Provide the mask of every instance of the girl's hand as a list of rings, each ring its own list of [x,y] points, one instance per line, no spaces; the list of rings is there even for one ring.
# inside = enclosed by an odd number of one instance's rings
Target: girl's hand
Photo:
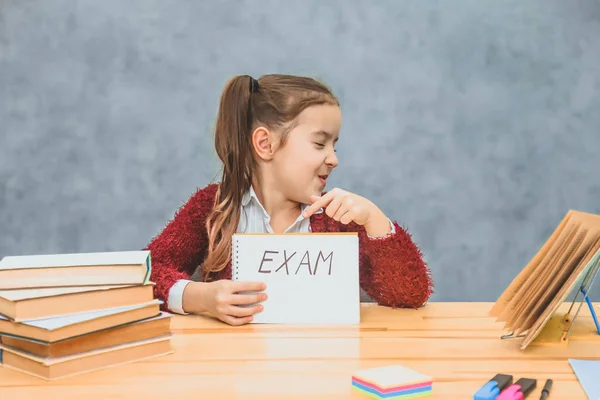
[[[308,218],[321,208],[324,208],[325,213],[331,218],[344,224],[354,222],[359,225],[364,226],[369,236],[378,237],[387,235],[391,230],[391,226],[389,220],[377,206],[368,199],[338,188],[334,188],[323,196],[311,195],[312,204],[304,211],[304,217]]]
[[[187,312],[207,312],[227,324],[236,326],[246,324],[252,321],[252,316],[257,313],[263,311],[263,305],[257,304],[267,299],[266,293],[242,293],[245,292],[260,292],[266,289],[266,285],[261,282],[248,282],[225,280],[220,280],[213,282],[193,282],[188,284],[184,292],[184,310]],[[191,307],[187,307],[186,303],[196,305]]]

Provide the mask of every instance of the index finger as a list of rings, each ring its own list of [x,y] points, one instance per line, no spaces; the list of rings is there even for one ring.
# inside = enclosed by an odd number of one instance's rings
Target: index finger
[[[321,197],[312,204],[305,210],[303,214],[306,219],[316,212],[319,208],[324,207],[327,203],[331,201],[335,194],[332,190]]]
[[[233,288],[232,293],[247,292],[253,292],[264,291],[266,288],[266,284],[263,282],[241,281],[233,281]]]

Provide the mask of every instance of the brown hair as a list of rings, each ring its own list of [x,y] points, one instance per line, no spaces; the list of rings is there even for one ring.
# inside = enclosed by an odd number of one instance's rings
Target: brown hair
[[[294,126],[294,120],[305,109],[311,106],[324,104],[339,105],[339,101],[326,86],[311,78],[288,75],[273,74],[262,76],[257,80],[247,75],[236,76],[228,81],[221,95],[215,130],[215,146],[217,154],[223,164],[222,179],[219,185],[213,209],[206,222],[206,227],[208,234],[208,254],[202,266],[203,275],[206,280],[212,272],[223,270],[231,259],[231,237],[236,232],[240,217],[243,196],[251,187],[255,162],[251,139],[252,132],[258,125],[281,132],[280,143],[284,144],[288,133]]]

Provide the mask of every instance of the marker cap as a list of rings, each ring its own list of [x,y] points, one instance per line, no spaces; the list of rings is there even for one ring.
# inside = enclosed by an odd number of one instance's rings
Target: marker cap
[[[537,382],[535,379],[521,378],[512,385],[503,390],[500,394],[495,400],[521,400],[525,398],[536,386]]]
[[[489,381],[480,388],[477,391],[474,395],[473,400],[494,400],[503,389],[512,383],[512,375],[501,374],[497,374]]]
[[[500,390],[502,390],[512,384],[513,379],[513,375],[500,374],[496,374],[492,380],[497,382],[497,385]]]
[[[529,393],[535,389],[537,384],[537,379],[521,378],[516,382],[515,381],[515,385],[519,385],[521,388],[520,390],[523,394],[525,398]]]

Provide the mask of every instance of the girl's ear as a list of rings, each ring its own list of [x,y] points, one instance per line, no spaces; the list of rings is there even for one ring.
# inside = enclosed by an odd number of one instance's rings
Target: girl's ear
[[[257,127],[252,134],[252,145],[254,150],[259,157],[264,160],[267,161],[272,159],[275,152],[276,145],[275,141],[275,137],[271,131],[264,127]]]

